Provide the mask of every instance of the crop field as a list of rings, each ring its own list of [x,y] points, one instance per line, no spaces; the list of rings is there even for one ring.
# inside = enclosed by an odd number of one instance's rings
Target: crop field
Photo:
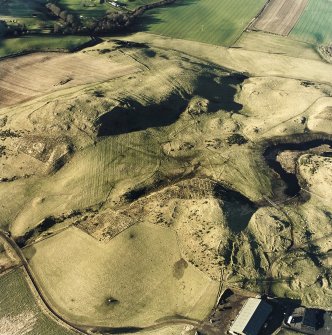
[[[72,321],[79,323],[114,326],[145,326],[153,324],[161,317],[180,315],[197,319],[203,319],[214,304],[219,284],[211,280],[193,266],[182,259],[175,233],[168,229],[146,224],[139,224],[126,230],[106,244],[98,241],[87,234],[76,228],[70,228],[49,239],[37,243],[27,251],[27,255],[32,252],[31,265],[42,287],[56,309]]]
[[[292,1],[286,0],[272,0],[267,6],[259,17],[253,25],[255,29],[260,30],[271,33],[287,36],[299,18],[307,4],[307,0],[296,0]]]
[[[23,270],[18,268],[0,277],[0,289],[1,293],[0,304],[0,330],[1,334],[15,335],[36,334],[61,335],[74,335],[76,333],[66,329],[45,315],[35,301],[35,297],[30,290],[24,276]]]
[[[152,33],[168,36],[180,39],[187,39],[211,44],[229,46],[236,41],[248,24],[257,14],[263,6],[265,1],[261,0],[256,1],[250,0],[227,0],[223,1],[217,0],[206,0],[202,1],[192,0],[186,1],[182,0],[166,8],[155,9],[149,12],[140,21],[139,29]]]
[[[289,37],[299,40],[311,43],[318,44],[329,44],[332,40],[332,27],[331,23],[332,11],[331,0],[309,0],[307,6],[301,16],[299,20],[291,32]]]
[[[74,49],[91,40],[88,36],[66,36],[60,37],[52,36],[25,36],[27,37],[12,38],[0,40],[0,58],[8,56],[27,52],[44,51],[69,51]]]
[[[0,102],[2,106],[11,105],[40,94],[79,85],[120,77],[127,74],[133,73],[140,70],[131,64],[120,64],[104,57],[96,58],[87,54],[79,53],[70,54],[64,53],[53,53],[45,54],[36,53],[24,56],[18,59],[7,59],[3,61],[0,73],[1,80],[0,87],[0,92],[4,92],[0,96]],[[28,38],[12,39],[8,39],[4,43],[8,45],[2,52],[10,53],[18,46],[24,50],[26,46],[33,49],[43,48],[45,50],[49,42],[51,51],[53,46],[68,48],[72,48],[75,42],[79,44],[87,40],[89,37],[64,37],[58,38],[48,37],[35,39],[27,37]],[[14,46],[10,50],[10,44]],[[34,79],[38,77],[38,82]],[[16,71],[19,67],[20,71]],[[52,77],[49,73],[53,73]]]
[[[47,27],[52,22],[51,18],[46,15],[44,5],[47,2],[43,0],[0,0],[0,19],[4,19],[9,22],[13,20],[25,25],[31,30],[41,30]]]

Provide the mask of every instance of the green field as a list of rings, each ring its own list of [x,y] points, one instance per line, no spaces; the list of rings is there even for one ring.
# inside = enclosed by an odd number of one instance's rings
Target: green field
[[[33,335],[45,334],[50,335],[74,335],[76,333],[66,329],[44,314],[35,301],[35,297],[31,292],[29,287],[24,277],[24,272],[20,269],[16,269],[1,277],[0,278],[0,290],[1,294],[0,303],[0,334],[22,335],[26,334]]]
[[[222,1],[218,0],[182,0],[173,5],[166,8],[160,8],[150,11],[143,17],[138,26],[139,30],[144,30],[153,33],[181,39],[187,39],[212,44],[228,46],[232,45],[241,34],[251,20],[260,11],[266,0],[226,0]]]
[[[59,0],[58,3],[60,7],[65,9],[76,14],[77,15],[82,16],[88,18],[101,17],[105,15],[107,11],[111,11],[116,9],[106,1],[105,3],[101,4],[99,0],[63,0]]]
[[[326,44],[332,41],[332,26],[331,22],[332,14],[332,4],[330,0],[309,0],[308,4],[301,16],[298,22],[290,33],[290,37],[303,41],[318,44]]]
[[[131,10],[132,10],[140,6],[141,6],[156,2],[156,0],[123,0],[119,2],[126,4],[126,7]]]
[[[44,29],[51,25],[52,25],[52,19],[46,15],[46,11],[44,5],[46,2],[46,0],[14,0],[8,1],[4,0],[0,0],[0,19],[6,20],[9,24],[13,21],[18,23],[25,24],[29,30],[37,30]]]
[[[26,52],[41,51],[56,51],[61,50],[68,51],[72,50],[89,41],[91,37],[85,36],[66,36],[62,37],[52,36],[33,36],[29,37],[23,37],[0,40],[0,58],[8,56],[22,53]]]

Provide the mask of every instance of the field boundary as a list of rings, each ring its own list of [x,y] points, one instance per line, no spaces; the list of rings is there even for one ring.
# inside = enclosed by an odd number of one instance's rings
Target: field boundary
[[[299,20],[308,4],[308,0],[295,0],[291,1],[285,0],[269,0],[264,7],[260,14],[254,20],[251,25],[251,30],[257,31],[261,31],[278,35],[284,36],[288,36],[292,30]]]
[[[27,55],[38,52],[49,53],[72,53],[81,51],[87,48],[95,46],[105,41],[102,38],[90,36],[90,40],[80,45],[78,45],[72,48],[53,48],[51,47],[43,49],[43,48],[39,49],[35,48],[28,49],[13,53],[4,56],[0,56],[0,61],[2,60],[19,57],[22,56]],[[67,36],[59,35],[52,35],[54,34],[46,35],[41,34],[39,35],[31,35],[22,37],[21,38],[39,37],[43,39],[44,38],[51,37],[49,38],[56,37],[65,37]],[[11,40],[16,39],[21,37],[10,37],[5,39],[7,40]],[[73,35],[74,37],[79,35]]]

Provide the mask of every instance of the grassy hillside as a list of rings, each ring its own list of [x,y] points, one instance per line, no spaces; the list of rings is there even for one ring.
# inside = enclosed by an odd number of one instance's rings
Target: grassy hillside
[[[71,228],[49,239],[36,244],[26,254],[32,253],[31,265],[37,276],[39,281],[56,309],[73,322],[110,326],[144,326],[151,325],[164,316],[173,316],[180,315],[202,320],[207,315],[214,304],[219,284],[211,280],[192,265],[183,260],[179,248],[175,231],[146,224],[139,224],[124,231],[106,244],[98,241],[87,234],[76,228]]]
[[[329,194],[332,185],[331,160],[305,158],[300,171],[314,197],[303,205],[279,200],[281,181],[267,165],[262,156],[264,141],[283,136],[285,140],[294,134],[322,131],[331,133],[330,86],[329,65],[317,59],[308,45],[300,42],[278,46],[281,39],[272,37],[260,44],[265,34],[251,35],[252,39],[240,39],[239,45],[246,49],[221,47],[145,33],[128,36],[136,43],[111,40],[71,55],[35,54],[1,61],[2,92],[12,92],[0,113],[2,144],[0,196],[0,224],[11,231],[14,238],[28,232],[26,254],[47,296],[63,315],[76,321],[118,326],[146,325],[179,315],[203,319],[216,297],[216,287],[222,271],[222,283],[259,292],[268,292],[279,296],[301,298],[306,305],[330,306],[331,277],[328,272],[329,260],[317,253],[318,246],[324,256],[330,248],[324,234],[331,234]],[[21,98],[14,95],[32,89],[35,93]],[[222,65],[248,74],[229,73]],[[277,208],[270,207],[267,198],[278,203]],[[265,283],[265,278],[274,278],[273,284]]]
[[[166,8],[161,8],[150,11],[141,21],[139,28],[152,33],[183,39],[193,40],[213,44],[228,46],[235,42],[252,18],[257,14],[264,4],[265,0],[226,0],[222,1],[218,0],[206,0],[202,1],[192,0],[180,0],[173,5]]]
[[[308,4],[306,8],[302,14],[298,22],[295,26],[291,32],[290,37],[301,40],[307,42],[318,44],[326,44],[332,41],[332,24],[331,26],[332,9],[331,0],[309,0]]]
[[[234,46],[242,48],[248,50],[253,51],[257,51],[270,54],[284,54],[293,57],[305,59],[319,60],[321,59],[319,55],[315,49],[314,45],[300,41],[295,41],[286,37],[262,32],[254,31],[243,33]]]

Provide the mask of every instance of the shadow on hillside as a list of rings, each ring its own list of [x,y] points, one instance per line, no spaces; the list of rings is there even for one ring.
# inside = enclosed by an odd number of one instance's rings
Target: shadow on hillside
[[[227,76],[215,76],[210,74],[199,77],[194,94],[205,98],[209,100],[209,107],[208,112],[213,113],[222,110],[229,112],[233,112],[238,113],[244,106],[234,101],[237,90],[237,86],[242,84],[245,79],[246,81],[247,76],[240,74],[235,73]]]
[[[229,228],[235,233],[239,233],[247,227],[252,216],[257,210],[257,206],[251,201],[239,192],[228,189],[223,186],[218,184],[214,189],[214,194],[220,201],[220,206],[226,217]]]
[[[187,106],[187,100],[178,94],[174,93],[169,98],[162,103],[145,106],[135,100],[129,99],[123,102],[121,106],[117,106],[110,111],[100,116],[96,123],[98,130],[98,136],[106,136],[117,135],[146,129],[152,127],[158,127],[170,125],[176,121]]]

